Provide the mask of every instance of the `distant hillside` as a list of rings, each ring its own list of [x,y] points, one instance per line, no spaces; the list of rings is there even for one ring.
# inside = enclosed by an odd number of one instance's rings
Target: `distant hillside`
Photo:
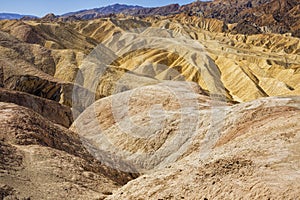
[[[161,15],[167,15],[172,14],[178,12],[180,8],[180,4],[172,4],[164,6],[158,7],[150,7],[148,8],[139,6],[125,5],[119,4],[115,4],[109,6],[79,11],[75,12],[65,13],[67,14],[62,15],[62,17],[67,17],[74,16],[81,19],[92,19],[100,17],[111,14],[117,14],[122,13],[127,15],[140,16]]]
[[[147,8],[138,6],[116,4],[104,7],[78,11],[65,14],[62,17],[71,19],[71,15],[75,19],[93,19],[102,17],[106,17],[111,14],[117,14],[121,13],[126,15],[137,16],[148,16],[159,15],[164,16],[182,13],[192,16],[202,16],[206,18],[212,18],[224,21],[227,24],[233,24],[232,28],[234,33],[248,34],[271,33],[289,33],[296,37],[300,37],[300,15],[298,14],[300,10],[300,0],[243,0],[236,1],[228,0],[215,0],[213,1],[195,1],[189,4],[180,6],[179,4],[172,4],[160,7]]]
[[[36,16],[28,15],[23,15],[11,13],[0,13],[0,20],[9,19],[20,19],[24,17],[37,18]]]
[[[244,34],[248,33],[254,34],[266,32],[283,33],[292,33],[293,36],[300,37],[300,0],[251,0],[253,1],[245,0],[234,1],[228,0],[215,0],[211,2],[202,2],[198,1],[182,6],[180,10],[191,15],[195,14],[204,16],[206,18],[213,18],[221,20],[227,23],[238,23],[235,29],[236,32]]]
[[[62,15],[62,17],[76,16],[82,19],[91,19],[96,18],[100,16],[110,14],[115,14],[123,12],[121,11],[130,10],[141,9],[144,7],[138,6],[127,5],[119,4],[113,4],[115,5],[111,5],[103,7],[91,9],[83,10],[78,11],[74,12],[67,13]]]
[[[160,15],[166,15],[173,14],[178,12],[180,8],[180,5],[178,4],[171,4],[169,5],[158,7],[147,8],[135,9],[124,10],[122,13],[129,15],[137,16],[141,16]]]

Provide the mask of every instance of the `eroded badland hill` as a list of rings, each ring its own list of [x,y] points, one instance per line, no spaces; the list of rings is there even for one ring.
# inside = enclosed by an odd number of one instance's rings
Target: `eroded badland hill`
[[[82,19],[77,15],[59,17],[49,15],[39,20],[0,20],[0,199],[298,199],[300,192],[300,67],[299,4],[298,0],[262,1],[216,1],[210,2],[196,2],[183,6],[174,5],[150,10],[142,8],[88,20]]]

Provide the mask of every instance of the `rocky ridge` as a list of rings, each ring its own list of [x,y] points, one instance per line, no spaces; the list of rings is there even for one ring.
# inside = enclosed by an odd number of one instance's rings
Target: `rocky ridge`
[[[145,17],[148,16],[164,16],[182,13],[195,16],[216,19],[224,21],[227,24],[232,24],[235,26],[234,33],[247,34],[270,33],[291,33],[294,37],[299,37],[299,14],[300,3],[296,0],[251,0],[253,1],[245,0],[238,1],[226,0],[216,0],[214,1],[195,1],[189,4],[184,5],[172,4],[166,6],[149,8],[145,8],[134,6],[114,5],[106,7],[95,9],[80,11],[63,15],[63,18],[70,17],[80,19],[92,19],[109,16],[109,14],[113,16],[119,14],[131,16]]]

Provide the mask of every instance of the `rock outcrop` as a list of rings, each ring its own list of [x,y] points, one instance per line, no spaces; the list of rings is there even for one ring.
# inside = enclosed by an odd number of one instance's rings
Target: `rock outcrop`
[[[0,170],[1,170],[0,177],[1,193],[2,197],[13,198],[18,198],[45,199],[49,197],[56,199],[63,198],[76,199],[80,198],[85,199],[96,199],[103,198],[108,195],[114,190],[137,176],[133,173],[125,173],[105,166],[91,156],[82,144],[82,141],[78,135],[61,126],[52,123],[38,114],[29,109],[9,103],[0,103],[0,114],[1,118],[0,131],[0,149],[1,153]],[[120,165],[125,165],[127,164],[120,161]]]
[[[130,182],[107,199],[219,199],[224,198],[237,199],[272,199],[280,198],[293,199],[298,198],[299,188],[299,146],[300,142],[299,131],[299,97],[295,98],[270,98],[262,99],[229,107],[224,110],[224,118],[215,125],[207,124],[209,120],[202,113],[206,108],[201,108],[199,120],[199,128],[192,140],[190,146],[178,161],[146,174]],[[151,144],[152,140],[148,139],[142,148],[144,152]],[[125,143],[130,143],[130,139],[124,139],[122,145],[128,147]],[[159,117],[152,112],[153,118]],[[143,126],[139,122],[136,126]],[[159,147],[164,148],[165,143]],[[211,144],[211,140],[217,141]],[[114,135],[112,132],[109,136]],[[111,131],[114,129],[106,129]]]
[[[194,134],[197,128],[199,118],[197,116],[203,115],[203,119],[211,117],[208,113],[204,114],[199,111],[202,107],[208,109],[213,102],[206,96],[199,95],[206,93],[194,83],[176,82],[172,81],[155,85],[142,87],[105,98],[97,101],[84,111],[76,120],[72,126],[71,129],[87,140],[91,144],[86,146],[91,148],[90,150],[96,149],[113,155],[132,164],[135,168],[141,172],[154,169],[161,165],[175,160],[186,147],[193,140]],[[106,160],[99,160],[103,163],[111,164],[115,165]],[[123,168],[123,172],[131,169]]]
[[[57,102],[42,98],[26,93],[16,91],[8,90],[0,88],[0,102],[14,103],[15,104],[31,109],[37,113],[38,113],[49,120],[54,123],[59,124],[67,128],[73,123],[73,116],[70,107],[65,106]]]
[[[287,198],[297,198],[300,177],[298,173],[299,169],[299,138],[300,101],[299,97],[271,97],[234,105],[223,103],[202,95],[206,93],[192,83],[176,82],[172,81],[153,86],[149,86],[118,94],[98,101],[83,112],[70,128],[86,139],[97,159],[97,151],[110,153],[131,163],[136,169],[146,174],[130,182],[115,193],[108,199],[168,199],[185,198],[206,199],[227,197],[239,199],[242,195],[245,199],[254,198],[275,198],[279,196]],[[102,158],[98,158],[102,163],[113,164]],[[129,171],[123,167],[122,171]]]

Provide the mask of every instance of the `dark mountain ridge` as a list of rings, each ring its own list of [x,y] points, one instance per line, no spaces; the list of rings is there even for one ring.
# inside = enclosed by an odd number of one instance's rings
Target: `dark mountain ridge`
[[[15,19],[20,19],[24,17],[31,18],[37,18],[36,16],[30,15],[24,15],[12,13],[0,13],[0,20],[4,20],[6,19],[10,20]]]

